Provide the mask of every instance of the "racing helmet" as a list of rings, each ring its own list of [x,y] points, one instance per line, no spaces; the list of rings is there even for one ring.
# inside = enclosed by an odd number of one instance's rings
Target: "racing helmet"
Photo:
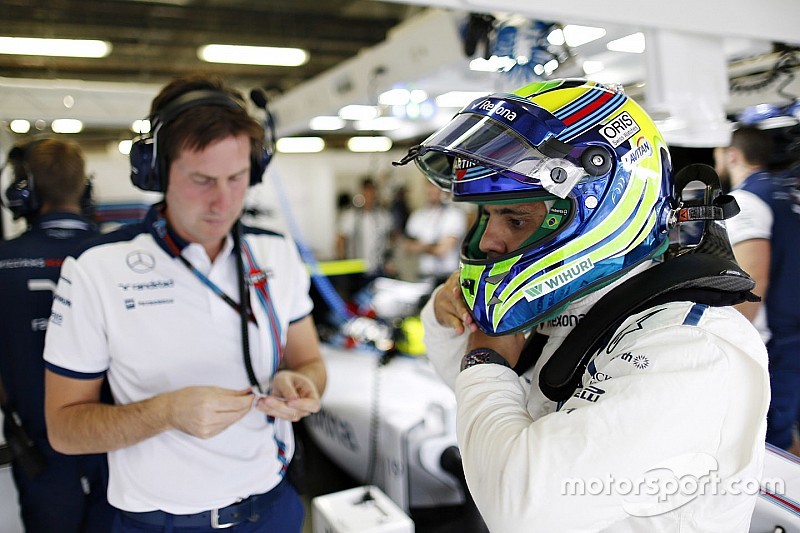
[[[485,205],[544,201],[549,209],[540,227],[518,248],[500,255],[488,255],[480,250],[480,243],[489,217],[482,206],[461,247],[461,293],[479,327],[489,335],[501,335],[528,329],[560,314],[569,302],[611,283],[641,263],[666,251],[674,206],[670,158],[665,141],[645,111],[619,89],[579,78],[535,82],[510,93],[493,94],[469,103],[449,123],[413,149],[400,163],[414,160],[429,180],[452,193],[455,200]]]

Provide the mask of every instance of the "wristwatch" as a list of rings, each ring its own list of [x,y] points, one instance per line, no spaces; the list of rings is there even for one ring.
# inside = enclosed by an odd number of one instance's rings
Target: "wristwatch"
[[[478,348],[469,352],[463,356],[460,369],[462,371],[473,366],[480,364],[498,364],[510,368],[511,367],[507,360],[494,350],[487,348]]]

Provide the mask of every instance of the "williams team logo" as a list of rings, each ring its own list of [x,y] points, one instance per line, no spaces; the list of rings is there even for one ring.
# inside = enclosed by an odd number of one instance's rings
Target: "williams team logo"
[[[147,252],[139,250],[127,254],[126,259],[126,264],[131,270],[137,273],[146,273],[152,271],[155,266],[155,260],[154,256]]]

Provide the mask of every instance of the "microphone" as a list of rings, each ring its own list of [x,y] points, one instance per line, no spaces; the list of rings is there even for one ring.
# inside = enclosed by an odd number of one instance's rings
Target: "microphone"
[[[263,124],[265,132],[265,143],[270,154],[274,154],[275,150],[276,135],[275,130],[274,118],[268,107],[268,100],[264,91],[259,88],[255,88],[250,91],[250,98],[255,105],[265,111],[265,118]]]
[[[251,90],[250,97],[254,104],[259,107],[266,110],[267,106],[267,99],[266,95],[262,89],[256,88]]]

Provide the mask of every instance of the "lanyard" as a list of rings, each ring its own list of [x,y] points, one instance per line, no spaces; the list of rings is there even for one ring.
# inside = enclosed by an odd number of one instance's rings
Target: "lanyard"
[[[240,304],[236,302],[212,281],[187,260],[181,253],[180,250],[174,240],[166,230],[166,222],[163,218],[159,218],[154,225],[156,230],[155,235],[162,240],[165,247],[174,258],[178,258],[195,276],[238,313],[243,312]],[[256,320],[251,310],[248,310],[248,320],[256,324]]]
[[[237,261],[245,260],[247,264],[247,273],[241,271],[238,276],[243,276],[246,284],[254,287],[259,303],[264,311],[269,323],[272,343],[273,363],[273,372],[278,368],[283,355],[282,332],[276,311],[273,305],[266,274],[260,269],[248,244],[239,234],[240,230],[238,224],[234,228],[235,252],[238,256]],[[177,258],[199,279],[209,288],[242,316],[245,311],[240,304],[236,302],[185,258],[181,254],[178,246],[167,230],[166,220],[163,216],[159,216],[154,224],[154,235],[161,240],[165,248],[172,256]],[[249,321],[258,324],[245,299],[249,293],[244,287],[241,298]],[[243,326],[243,341],[247,346],[246,333]],[[249,352],[246,358],[249,364]],[[247,372],[251,374],[249,367]]]

